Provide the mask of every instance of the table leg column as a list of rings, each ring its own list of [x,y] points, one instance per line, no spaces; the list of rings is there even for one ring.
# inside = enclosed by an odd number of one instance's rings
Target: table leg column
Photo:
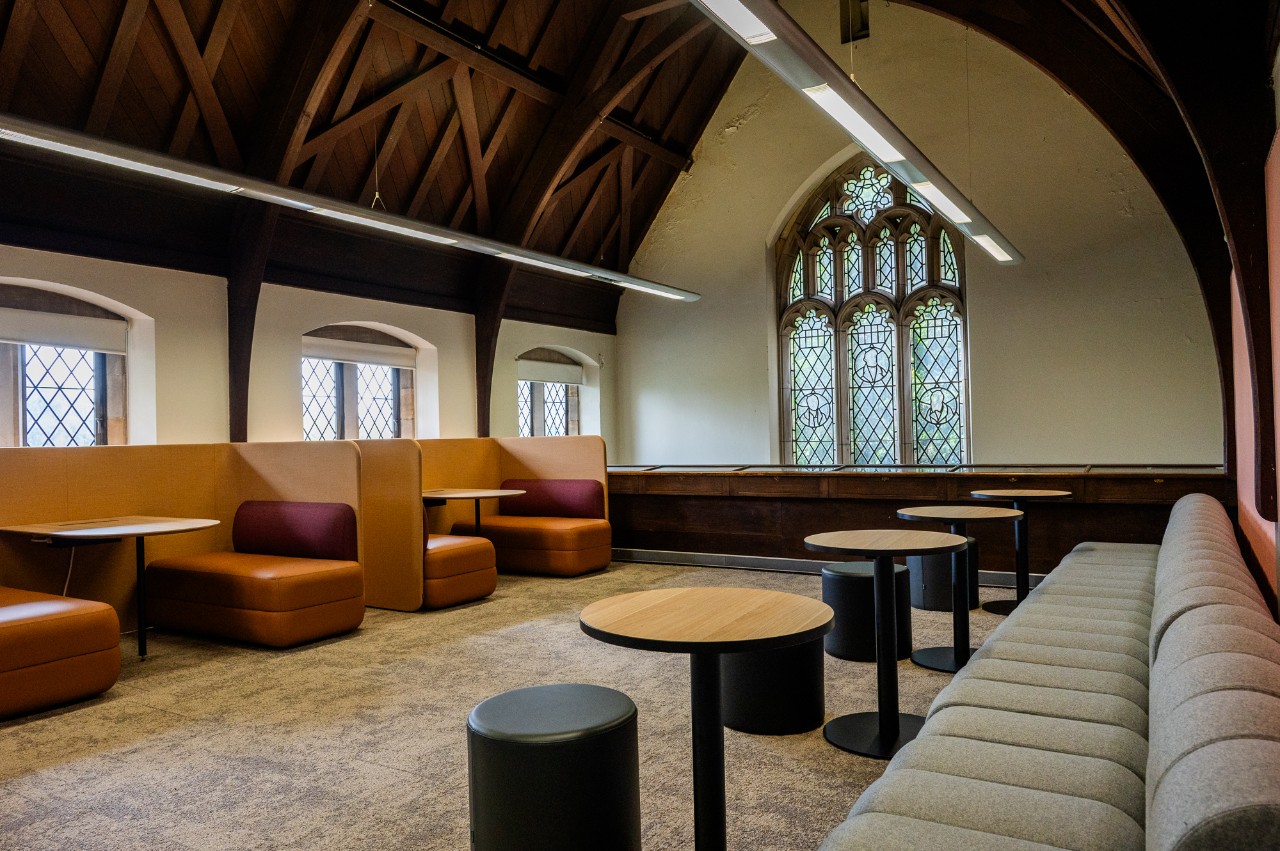
[[[137,633],[137,651],[140,658],[145,659],[147,652],[146,630],[147,622],[146,614],[145,569],[146,565],[145,554],[145,538],[138,535],[135,539],[136,570],[137,582],[135,595],[136,603]]]
[[[691,687],[695,844],[697,851],[724,851],[727,842],[726,827],[724,762],[724,737],[721,708],[721,661],[718,653],[692,653],[691,658]]]
[[[1019,603],[1029,595],[1029,580],[1028,523],[1024,505],[1014,501],[1014,508],[1024,513],[1015,519],[1014,529],[1015,541],[1015,574],[1016,598]]]

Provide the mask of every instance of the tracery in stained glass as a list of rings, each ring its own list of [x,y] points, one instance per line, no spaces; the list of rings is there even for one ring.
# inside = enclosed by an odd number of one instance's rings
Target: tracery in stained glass
[[[803,266],[804,256],[803,252],[797,252],[792,271],[790,280],[789,299],[790,302],[798,301],[804,297],[804,285]]]
[[[829,201],[818,213],[810,225],[810,229],[811,229],[827,218],[831,216],[832,212],[832,206]]]
[[[908,203],[926,210],[932,212],[932,207],[912,188],[908,186],[906,193],[906,198]]]
[[[815,259],[815,291],[817,295],[833,300],[835,296],[835,273],[834,250],[831,245],[829,238],[824,236],[820,241]]]
[[[357,397],[358,435],[360,439],[381,439],[398,437],[399,428],[398,397],[396,390],[397,372],[393,367],[373,364],[357,364]]]
[[[886,309],[869,303],[856,314],[848,329],[848,350],[851,399],[851,461],[855,464],[896,464],[898,455],[896,384],[896,327]]]
[[[832,464],[836,462],[835,405],[834,333],[826,318],[811,310],[796,322],[789,341],[791,384],[790,412],[792,421],[793,458],[795,464]]]
[[[916,308],[909,328],[912,378],[913,426],[915,441],[915,463],[933,465],[959,464],[963,462],[963,376],[960,320],[952,305],[934,297]]]
[[[53,446],[58,447],[95,445],[97,441],[97,421],[96,412],[97,379],[94,367],[94,352],[80,349],[37,345],[22,346],[24,367],[23,384],[25,392],[23,415],[25,445],[33,447]]]
[[[543,383],[544,436],[565,436],[567,432],[568,415],[567,402],[567,386],[562,383]]]
[[[940,237],[940,255],[941,283],[955,287],[958,286],[959,278],[958,266],[955,252],[948,234],[944,229]]]
[[[870,221],[879,211],[892,205],[891,178],[887,172],[870,166],[865,166],[860,171],[857,177],[846,181],[843,189],[847,196],[846,211],[855,215],[864,222]]]
[[[886,227],[882,229],[875,245],[876,263],[876,288],[892,295],[896,290],[897,275],[895,243],[890,230]]]
[[[846,245],[844,253],[845,285],[845,297],[852,297],[861,291],[863,286],[863,279],[862,246],[854,236]]]
[[[909,230],[909,234],[905,242],[905,254],[907,289],[911,292],[927,284],[927,265],[926,242],[925,238],[918,223],[914,223]]]
[[[533,436],[532,385],[531,381],[517,380],[517,389],[518,435],[524,437]]]
[[[332,440],[338,438],[338,394],[336,372],[338,365],[332,361],[304,357],[301,361],[302,379],[303,426],[305,440]]]

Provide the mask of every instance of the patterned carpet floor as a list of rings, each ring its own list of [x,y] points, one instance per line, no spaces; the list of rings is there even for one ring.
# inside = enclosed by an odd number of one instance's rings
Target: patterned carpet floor
[[[473,705],[511,688],[554,682],[593,682],[625,691],[638,705],[644,847],[649,851],[693,848],[688,657],[619,648],[583,635],[576,616],[591,601],[630,591],[673,586],[734,586],[768,588],[821,597],[818,576],[710,568],[617,564],[600,574],[570,580],[502,576],[496,593],[485,601],[440,612],[404,613],[369,608],[362,628],[349,635],[282,652],[159,632],[144,663],[134,657],[132,635],[123,639],[124,666],[118,685],[98,699],[0,724],[0,848],[10,851],[129,849],[199,851],[261,849],[466,851],[469,843],[465,721]],[[729,847],[751,851],[815,849],[884,766],[830,747],[819,731],[771,738],[725,730]],[[825,657],[827,717],[876,709],[875,666]],[[902,711],[921,713],[951,677],[902,662],[899,667]],[[915,647],[950,643],[950,614],[913,610]],[[977,645],[1001,619],[977,609],[970,620]],[[983,588],[983,600],[1012,596],[1009,590]]]

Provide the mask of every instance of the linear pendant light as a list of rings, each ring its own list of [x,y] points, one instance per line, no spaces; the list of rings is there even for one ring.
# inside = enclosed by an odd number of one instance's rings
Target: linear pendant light
[[[457,248],[547,270],[688,303],[700,299],[698,293],[455,230],[321,196],[224,170],[5,114],[0,114],[0,142],[38,148],[63,156],[87,160],[203,189],[247,197],[363,228]]]
[[[807,96],[841,126],[864,149],[897,178],[914,189],[958,229],[1001,264],[1019,264],[1024,258],[1007,238],[972,204],[879,108],[791,16],[774,0],[692,0],[750,53],[795,90]]]

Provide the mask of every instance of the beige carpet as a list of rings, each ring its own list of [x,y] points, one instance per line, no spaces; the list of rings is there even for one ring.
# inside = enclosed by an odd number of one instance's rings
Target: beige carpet
[[[644,848],[692,849],[688,657],[623,649],[595,641],[579,631],[576,614],[592,600],[632,590],[677,585],[733,585],[771,588],[820,597],[820,579],[814,576],[671,566],[617,565],[603,574],[570,580],[502,577],[498,592],[486,601],[443,612],[403,613],[369,609],[362,628],[349,636],[282,652],[158,633],[145,664],[134,657],[132,635],[124,640],[125,664],[118,684],[102,698],[0,725],[0,849],[235,849],[398,849],[467,851],[468,821],[465,719],[476,702],[511,688],[554,682],[590,682],[617,688],[633,698],[639,709]],[[726,730],[729,847],[755,851],[815,849],[884,764],[848,754],[825,744],[820,730],[797,736],[757,737]],[[875,666],[826,658],[827,716],[875,709]],[[921,713],[950,677],[901,663],[902,710]],[[950,643],[950,615],[913,611],[915,646]],[[1001,620],[978,610],[972,616],[975,645]],[[983,588],[984,599],[1012,593]]]

